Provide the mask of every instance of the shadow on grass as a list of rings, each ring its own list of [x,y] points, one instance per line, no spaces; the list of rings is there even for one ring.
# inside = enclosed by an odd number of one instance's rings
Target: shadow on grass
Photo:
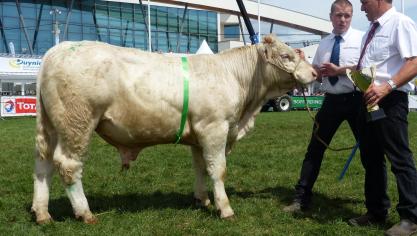
[[[311,208],[301,214],[294,214],[294,218],[309,218],[319,223],[323,224],[333,222],[338,219],[345,221],[351,218],[359,216],[357,212],[352,211],[352,204],[365,204],[361,201],[342,197],[330,198],[327,196],[316,192],[313,197]],[[280,186],[272,188],[267,188],[260,191],[250,192],[235,191],[234,187],[226,190],[229,196],[233,195],[242,198],[274,198],[281,202],[281,209],[276,210],[282,211],[283,206],[291,203],[294,196],[294,189]]]
[[[133,193],[109,195],[91,194],[87,196],[90,208],[94,214],[99,214],[111,211],[115,211],[119,214],[126,212],[140,212],[149,209],[178,209],[197,208],[194,201],[193,193],[186,194],[175,192],[163,193],[158,191],[151,194]],[[297,218],[303,218],[307,217],[322,224],[333,222],[337,219],[345,221],[350,218],[357,216],[357,213],[352,211],[348,205],[353,204],[364,204],[359,201],[341,197],[335,198],[330,198],[322,194],[314,194],[313,207],[303,214],[293,215]],[[255,198],[263,199],[274,198],[281,202],[283,206],[291,202],[294,193],[294,189],[279,186],[272,188],[268,188],[258,191],[237,191],[233,188],[227,188],[226,191],[229,197],[235,197],[244,199]],[[63,221],[74,218],[74,215],[69,200],[65,196],[57,199],[51,199],[49,205],[50,212],[55,221]],[[202,208],[203,212],[214,217],[218,216],[216,210],[212,207],[208,209]],[[279,205],[276,211],[282,211]],[[27,207],[28,211],[30,211],[30,206]]]
[[[151,194],[132,193],[108,195],[90,194],[86,196],[91,210],[95,214],[99,215],[110,211],[114,211],[119,214],[123,214],[125,212],[140,212],[149,209],[185,209],[190,208],[197,209],[193,195],[193,193],[185,194],[175,192],[167,193],[162,193],[158,191]],[[62,197],[57,199],[51,199],[49,203],[49,211],[54,220],[60,222],[70,219],[74,219],[74,214],[69,199],[66,197]],[[201,208],[206,214],[216,216],[216,211],[210,207],[209,209]],[[28,206],[26,210],[30,211],[30,206]]]

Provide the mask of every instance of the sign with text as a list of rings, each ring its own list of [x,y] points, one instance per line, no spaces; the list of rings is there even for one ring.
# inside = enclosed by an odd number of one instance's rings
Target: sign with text
[[[0,57],[0,72],[7,73],[36,73],[39,71],[42,60],[41,59],[31,58],[16,58]]]
[[[308,106],[313,109],[319,109],[322,105],[324,98],[324,96],[307,96],[306,98]],[[303,96],[293,96],[291,97],[292,101],[292,108],[295,109],[306,109],[305,101]]]
[[[5,97],[1,97],[0,104],[1,113],[0,114],[2,117],[21,116],[35,116],[36,114],[36,97],[32,96],[3,96]]]

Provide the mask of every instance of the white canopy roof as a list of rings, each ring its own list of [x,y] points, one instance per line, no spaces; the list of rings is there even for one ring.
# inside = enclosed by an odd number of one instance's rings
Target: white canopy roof
[[[207,40],[203,40],[203,41],[200,46],[198,50],[197,49],[196,54],[214,54],[212,50],[210,48],[206,41]]]

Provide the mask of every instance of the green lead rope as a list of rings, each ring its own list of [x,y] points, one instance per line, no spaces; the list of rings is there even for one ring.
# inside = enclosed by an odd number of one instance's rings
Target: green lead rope
[[[175,144],[178,144],[181,139],[185,126],[188,111],[189,91],[189,68],[188,61],[187,57],[181,57],[182,64],[183,80],[183,108],[181,116],[181,120],[180,127],[176,134],[176,139]]]

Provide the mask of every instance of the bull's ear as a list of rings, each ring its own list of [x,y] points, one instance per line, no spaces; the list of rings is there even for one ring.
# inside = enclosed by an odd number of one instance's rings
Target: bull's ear
[[[277,43],[277,39],[275,35],[271,34],[267,35],[263,38],[263,39],[262,43],[265,44],[269,45],[273,45]]]
[[[257,50],[258,52],[265,62],[271,60],[272,56],[272,52],[271,45],[270,45],[263,43],[257,45]]]

